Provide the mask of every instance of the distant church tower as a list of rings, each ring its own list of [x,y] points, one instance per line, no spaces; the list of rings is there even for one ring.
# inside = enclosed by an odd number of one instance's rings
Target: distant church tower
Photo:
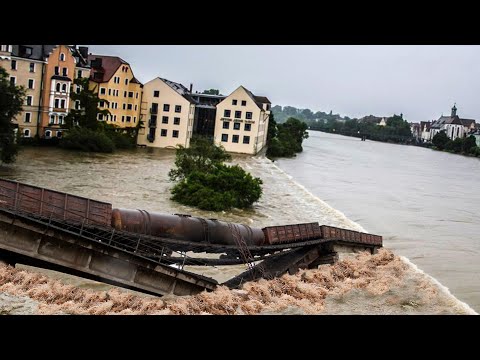
[[[455,117],[456,115],[457,110],[456,105],[455,103],[454,105],[451,110],[452,110],[451,113],[451,117]]]

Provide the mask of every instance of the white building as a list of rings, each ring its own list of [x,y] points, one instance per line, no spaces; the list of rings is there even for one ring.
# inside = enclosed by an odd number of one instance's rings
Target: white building
[[[462,138],[465,137],[465,129],[463,123],[459,117],[456,113],[457,109],[455,105],[452,108],[451,116],[442,116],[431,125],[430,132],[431,140],[437,134],[442,131],[446,132],[447,137],[453,140],[458,137]]]
[[[257,154],[266,144],[271,103],[266,97],[254,95],[248,90],[242,86],[240,86],[222,101],[217,106],[214,140],[217,145],[222,145],[226,151],[230,152],[250,154]]]

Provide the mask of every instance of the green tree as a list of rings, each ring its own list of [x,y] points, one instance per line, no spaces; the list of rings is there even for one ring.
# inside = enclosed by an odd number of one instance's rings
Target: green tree
[[[181,145],[177,146],[175,164],[175,168],[170,170],[168,175],[171,181],[183,180],[190,175],[193,171],[208,172],[225,161],[231,160],[231,155],[226,152],[223,147],[214,145],[211,139],[201,136],[196,136],[191,139],[190,148],[186,148]]]
[[[276,137],[277,135],[277,124],[274,118],[274,115],[272,111],[269,116],[268,130],[267,135],[267,145],[271,140],[271,139]]]
[[[308,138],[308,131],[307,133],[308,126],[306,123],[294,118],[289,118],[285,123],[277,125],[277,133],[267,141],[267,156],[271,158],[278,157],[292,157],[297,153],[303,151],[302,144],[304,139]]]
[[[204,94],[219,95],[220,95],[220,91],[217,89],[208,89],[210,90],[205,90],[201,93]]]
[[[447,144],[450,139],[447,136],[445,132],[446,131],[441,131],[435,135],[432,139],[432,144],[440,150],[441,150],[445,149],[445,145]]]
[[[476,150],[473,149],[476,147],[476,140],[474,136],[472,135],[470,135],[463,140],[463,144],[462,151],[466,153],[472,153]]]
[[[237,165],[231,167],[222,163],[232,158],[221,146],[217,146],[210,140],[203,137],[197,137],[192,139],[190,148],[177,147],[175,167],[169,171],[169,176],[172,181],[178,181],[176,185],[171,189],[172,199],[186,205],[194,206],[206,210],[220,211],[232,208],[245,208],[250,206],[259,199],[262,193],[262,180],[252,176]]]
[[[4,163],[10,163],[14,162],[18,151],[14,133],[15,126],[12,122],[15,116],[19,114],[22,110],[22,106],[26,93],[23,87],[16,86],[10,82],[9,75],[3,67],[0,67],[0,160]]]
[[[103,116],[109,115],[110,113],[107,109],[101,110],[99,108],[100,101],[104,101],[107,105],[109,101],[101,99],[96,91],[96,87],[92,89],[89,89],[89,78],[78,78],[74,80],[74,84],[80,87],[81,91],[77,94],[71,87],[71,96],[73,101],[79,101],[80,109],[74,109],[69,112],[65,119],[67,128],[71,128],[74,126],[78,126],[92,130],[96,130],[101,126],[98,120],[98,114],[103,114]]]

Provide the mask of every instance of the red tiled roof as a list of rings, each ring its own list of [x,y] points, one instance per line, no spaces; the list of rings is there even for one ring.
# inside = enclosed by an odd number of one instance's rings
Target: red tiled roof
[[[93,68],[92,66],[91,73],[91,80],[99,83],[104,82],[108,82],[122,64],[130,65],[127,62],[120,58],[115,56],[109,56],[89,54],[88,58],[89,64],[93,60],[98,58],[102,59],[102,68]],[[103,74],[102,78],[94,78],[94,73],[101,73]]]

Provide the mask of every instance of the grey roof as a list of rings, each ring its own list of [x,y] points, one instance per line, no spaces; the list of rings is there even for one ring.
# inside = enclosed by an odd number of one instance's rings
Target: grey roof
[[[462,125],[462,123],[460,119],[457,115],[453,116],[442,116],[436,121],[432,124],[431,128],[434,129],[440,129],[443,125],[450,124]]]
[[[174,82],[164,78],[159,78],[159,79],[166,83],[169,86],[179,94],[183,96],[185,99],[191,103],[196,103],[196,102],[192,97],[190,91],[183,85],[179,83]]]
[[[70,81],[70,82],[72,81],[69,77],[57,75],[54,75],[50,78],[53,79],[64,81]]]
[[[242,85],[242,87],[251,97],[260,109],[263,109],[263,105],[264,103],[271,104],[271,102],[266,97],[262,96],[257,96],[255,95],[250,91],[244,87]]]
[[[12,45],[12,55],[18,57],[35,60],[45,61],[57,45]],[[77,66],[89,68],[88,63],[86,59],[82,56],[77,48],[73,46],[69,46],[72,55],[76,58],[77,62]],[[31,54],[27,55],[25,51],[27,48],[31,48]]]

